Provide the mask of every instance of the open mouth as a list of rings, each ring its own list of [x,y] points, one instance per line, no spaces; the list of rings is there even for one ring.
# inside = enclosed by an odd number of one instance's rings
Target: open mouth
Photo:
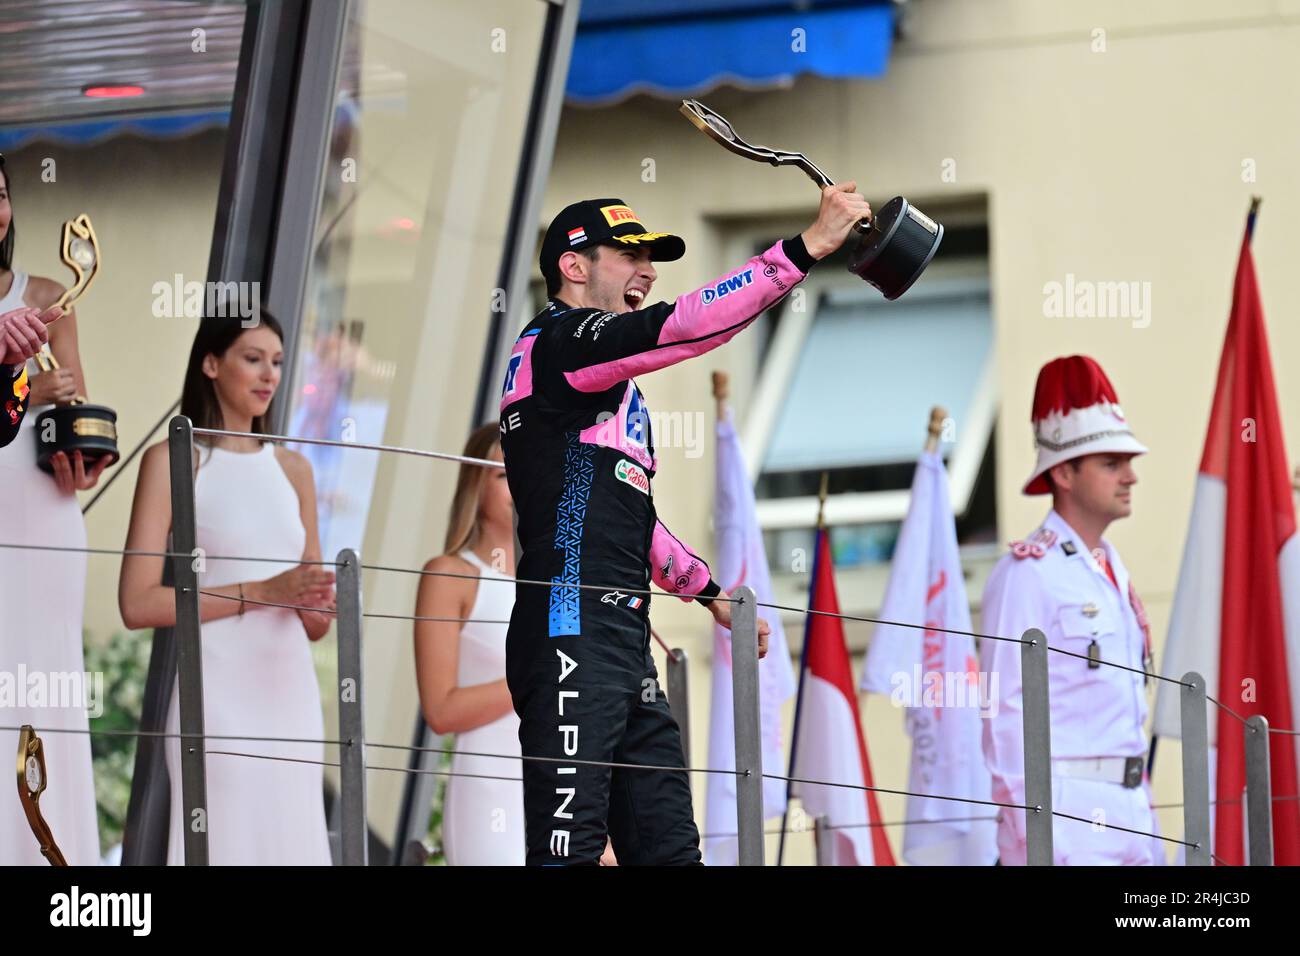
[[[644,300],[646,294],[644,290],[634,288],[626,290],[623,297],[625,302],[634,310],[640,307]]]

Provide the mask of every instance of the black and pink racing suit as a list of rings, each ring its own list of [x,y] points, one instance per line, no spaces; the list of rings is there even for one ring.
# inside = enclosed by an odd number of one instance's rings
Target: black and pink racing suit
[[[674,301],[619,314],[552,301],[520,334],[512,350],[502,394],[500,424],[507,477],[519,520],[518,578],[551,583],[518,586],[507,639],[507,678],[518,717],[523,755],[551,759],[523,762],[528,864],[596,863],[610,837],[620,864],[687,864],[701,861],[686,772],[613,769],[580,761],[684,767],[682,743],[658,681],[650,649],[648,584],[705,604],[720,592],[705,561],[673,535],[657,517],[651,486],[657,463],[645,399],[632,378],[699,355],[727,342],[802,280],[815,261],[798,236],[776,244],[731,273]]]

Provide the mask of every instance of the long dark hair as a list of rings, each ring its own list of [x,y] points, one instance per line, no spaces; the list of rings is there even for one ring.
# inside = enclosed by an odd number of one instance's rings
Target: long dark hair
[[[3,153],[0,153],[0,174],[4,180],[4,189],[8,191],[11,205],[11,217],[7,232],[4,238],[0,243],[0,270],[9,271],[12,267],[13,258],[15,247],[15,225],[12,213],[12,197],[11,178],[6,168]]]
[[[182,394],[180,413],[188,417],[195,428],[223,429],[225,425],[213,381],[203,372],[202,365],[206,356],[210,354],[220,358],[244,332],[257,326],[246,327],[238,316],[226,317],[210,317],[202,319],[193,343],[186,370]],[[278,394],[272,400],[265,414],[254,418],[250,430],[255,433],[268,433],[267,423],[278,400]],[[265,309],[260,309],[258,324],[269,328],[284,343],[284,334],[278,321]]]

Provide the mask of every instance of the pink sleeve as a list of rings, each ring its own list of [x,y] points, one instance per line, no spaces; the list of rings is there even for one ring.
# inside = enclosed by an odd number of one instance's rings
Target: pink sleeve
[[[764,311],[781,300],[804,276],[814,260],[808,257],[801,240],[791,248],[787,239],[754,257],[738,270],[676,299],[672,304],[660,303],[626,313],[603,313],[580,322],[573,334],[558,337],[559,358],[567,383],[583,393],[601,392],[622,381],[698,356],[727,342]],[[802,263],[792,261],[789,248]]]
[[[651,568],[653,581],[662,588],[688,602],[697,597],[714,597],[720,590],[712,580],[707,564],[671,533],[661,521],[656,521],[651,548]]]

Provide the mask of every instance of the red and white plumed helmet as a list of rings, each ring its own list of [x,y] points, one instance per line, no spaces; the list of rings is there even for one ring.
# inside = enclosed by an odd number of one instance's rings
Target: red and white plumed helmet
[[[1053,466],[1086,455],[1103,453],[1141,454],[1149,451],[1133,435],[1119,405],[1115,389],[1098,363],[1089,356],[1075,355],[1055,359],[1043,366],[1038,376],[1033,403],[1032,422],[1038,457],[1034,470],[1023,489],[1024,495],[1049,494],[1050,488],[1045,476]]]

